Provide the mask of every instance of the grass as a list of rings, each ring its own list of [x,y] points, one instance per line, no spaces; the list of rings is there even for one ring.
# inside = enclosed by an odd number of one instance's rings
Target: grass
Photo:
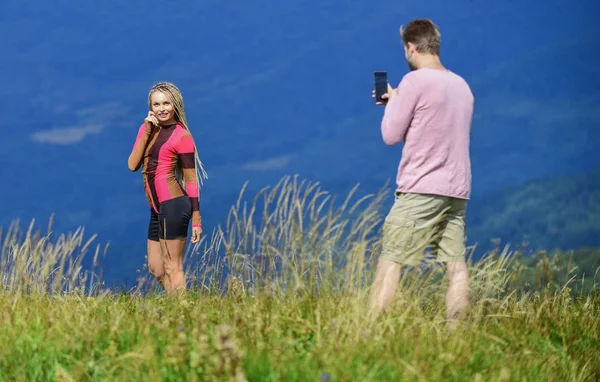
[[[190,291],[184,296],[164,296],[142,277],[136,289],[122,293],[105,288],[96,274],[82,267],[82,259],[91,253],[96,264],[102,249],[84,238],[83,229],[68,235],[34,232],[33,225],[24,233],[14,224],[0,238],[0,275],[3,287],[0,296],[0,381],[159,380],[312,381],[427,380],[546,380],[592,381],[600,379],[600,297],[594,279],[587,290],[574,288],[576,278],[563,285],[548,283],[543,287],[525,290],[517,283],[523,271],[507,248],[470,264],[473,310],[456,331],[448,334],[444,320],[444,296],[446,284],[442,268],[434,264],[407,270],[402,275],[400,293],[390,312],[375,322],[366,321],[366,300],[379,247],[379,228],[386,200],[383,193],[358,198],[354,193],[340,202],[313,184],[288,177],[245,203],[243,195],[230,212],[226,225],[189,250],[201,260],[188,268]],[[547,276],[539,280],[556,280]]]

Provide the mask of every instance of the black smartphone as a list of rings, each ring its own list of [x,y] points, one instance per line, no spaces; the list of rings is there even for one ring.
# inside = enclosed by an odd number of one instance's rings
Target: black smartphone
[[[374,74],[375,96],[375,101],[378,102],[387,103],[387,100],[380,97],[388,92],[388,85],[387,72],[383,71],[375,71]]]

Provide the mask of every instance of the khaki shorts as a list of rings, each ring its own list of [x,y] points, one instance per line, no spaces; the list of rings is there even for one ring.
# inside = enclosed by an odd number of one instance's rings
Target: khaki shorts
[[[467,200],[433,195],[402,193],[396,193],[395,202],[385,220],[383,228],[382,257],[400,264],[412,266],[420,264],[425,258],[425,251],[429,248],[434,259],[440,262],[450,262],[465,259],[466,249],[466,242],[465,221]]]

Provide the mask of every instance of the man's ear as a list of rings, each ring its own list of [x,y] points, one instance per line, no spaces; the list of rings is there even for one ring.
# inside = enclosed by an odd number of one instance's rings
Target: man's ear
[[[416,51],[416,47],[413,42],[408,42],[406,46],[406,52],[408,56],[412,56]]]

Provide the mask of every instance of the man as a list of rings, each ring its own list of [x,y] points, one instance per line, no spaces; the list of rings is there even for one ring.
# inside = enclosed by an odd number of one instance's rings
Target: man
[[[387,101],[381,127],[382,136],[385,143],[391,146],[404,141],[402,156],[398,172],[395,202],[384,222],[382,250],[372,291],[370,305],[371,311],[376,317],[392,303],[398,287],[402,265],[418,265],[424,258],[426,249],[430,248],[437,261],[445,263],[449,286],[446,297],[446,315],[451,325],[470,308],[468,271],[465,259],[466,253],[465,212],[471,189],[471,175],[469,147],[474,98],[466,81],[445,68],[440,61],[440,33],[438,27],[429,19],[415,19],[400,31],[410,72],[403,77],[397,89],[388,86],[388,93],[381,98]]]

